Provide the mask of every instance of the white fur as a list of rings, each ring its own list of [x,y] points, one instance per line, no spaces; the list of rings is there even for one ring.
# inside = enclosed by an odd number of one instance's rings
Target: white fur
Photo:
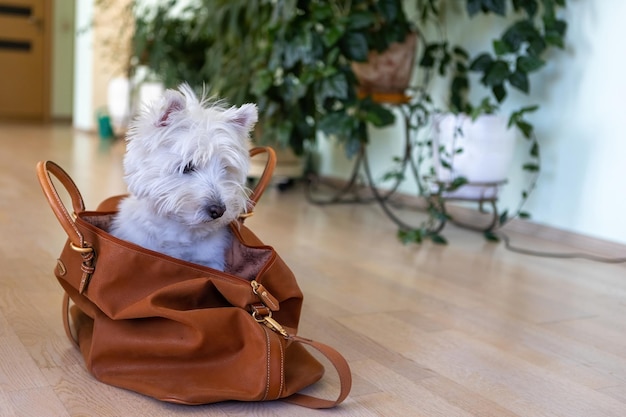
[[[248,200],[245,185],[249,164],[248,137],[258,117],[256,106],[252,104],[229,108],[197,98],[188,85],[184,84],[177,90],[166,90],[160,100],[147,107],[131,124],[127,138],[127,150],[124,160],[125,178],[131,196],[122,201],[109,233],[117,237],[165,254],[220,270],[224,270],[224,251],[231,243],[231,234],[228,225],[247,209]],[[224,213],[216,218],[222,207]]]

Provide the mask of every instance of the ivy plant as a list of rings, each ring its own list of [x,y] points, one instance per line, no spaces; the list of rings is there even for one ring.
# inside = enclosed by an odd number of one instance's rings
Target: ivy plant
[[[486,49],[472,55],[460,44],[456,44],[445,38],[426,42],[419,64],[424,70],[449,79],[448,100],[448,109],[454,113],[465,113],[475,119],[482,114],[496,113],[508,97],[511,87],[526,94],[530,92],[530,75],[545,67],[547,52],[553,48],[564,48],[567,23],[558,16],[558,11],[566,6],[565,0],[466,0],[464,4],[467,18],[471,19],[480,14],[490,14],[509,19],[510,23],[500,36],[490,41]],[[529,105],[513,110],[510,115],[508,125],[518,129],[528,142],[528,158],[521,168],[530,174],[529,185],[522,190],[520,202],[515,211],[510,214],[507,210],[499,214],[497,228],[516,217],[527,218],[531,215],[522,209],[535,185],[540,171],[540,145],[532,125],[526,116],[540,109],[538,105]],[[402,228],[398,234],[403,241],[421,242],[426,237],[437,243],[445,243],[445,239],[432,229],[433,219],[445,220],[446,215],[442,209],[441,199],[444,192],[456,189],[466,182],[464,178],[458,178],[449,188],[426,192],[430,220],[418,228]],[[416,0],[420,24],[425,25],[432,21],[441,26],[442,8],[450,4],[445,0]],[[469,102],[469,96],[473,79],[478,79],[479,87],[488,93],[477,103]],[[485,237],[490,240],[497,240],[497,234],[487,230]],[[478,77],[469,77],[474,72]]]

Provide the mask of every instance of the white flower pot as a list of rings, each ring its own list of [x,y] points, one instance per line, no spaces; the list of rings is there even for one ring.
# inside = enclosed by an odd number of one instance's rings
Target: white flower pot
[[[126,126],[130,117],[130,83],[128,78],[124,77],[114,77],[108,82],[107,97],[107,108],[113,124],[116,128],[122,128]]]
[[[508,120],[502,116],[494,115],[482,115],[474,121],[467,115],[446,114],[436,118],[434,128],[433,148],[435,173],[439,182],[450,182],[459,177],[464,177],[471,183],[479,183],[465,185],[454,191],[444,193],[444,197],[450,198],[481,199],[497,198],[498,186],[484,185],[506,182],[509,167],[512,162],[516,136],[516,129],[507,127]],[[448,161],[450,168],[444,166],[442,160]]]
[[[159,82],[149,82],[145,81],[139,85],[138,98],[138,110],[147,105],[159,99],[163,94],[165,90],[163,83]]]

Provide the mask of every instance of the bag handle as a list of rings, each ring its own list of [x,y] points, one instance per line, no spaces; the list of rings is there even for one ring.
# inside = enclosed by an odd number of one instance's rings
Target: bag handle
[[[53,182],[50,173],[58,179],[71,197],[73,212],[75,215],[85,210],[84,202],[81,194],[78,188],[67,172],[62,169],[59,165],[51,161],[40,161],[37,165],[37,174],[39,182],[48,201],[56,217],[67,234],[72,244],[81,249],[84,245],[84,240],[82,235],[76,226],[72,217],[63,203]],[[250,150],[250,157],[266,152],[268,157],[264,171],[258,183],[249,198],[253,205],[257,203],[270,182],[276,165],[276,155],[274,150],[269,147],[255,147]]]
[[[39,182],[48,201],[55,215],[68,236],[72,244],[79,248],[84,247],[84,240],[82,235],[76,226],[74,221],[61,199],[53,182],[50,174],[54,175],[61,183],[68,193],[71,198],[73,211],[75,215],[85,210],[84,201],[77,186],[68,174],[58,165],[51,161],[40,161],[37,165],[37,173]]]
[[[329,400],[298,393],[293,394],[288,397],[282,399],[282,401],[309,408],[320,409],[332,408],[343,402],[350,392],[352,384],[352,375],[348,363],[342,355],[334,349],[329,346],[322,343],[298,336],[289,336],[293,340],[308,345],[314,348],[324,355],[331,363],[335,368],[339,376],[340,382],[340,392],[338,396],[335,400]]]
[[[269,184],[273,175],[277,160],[275,152],[271,147],[255,147],[250,150],[250,156],[253,157],[262,153],[267,153],[267,160],[264,171],[255,188],[249,198],[255,206],[258,201]]]

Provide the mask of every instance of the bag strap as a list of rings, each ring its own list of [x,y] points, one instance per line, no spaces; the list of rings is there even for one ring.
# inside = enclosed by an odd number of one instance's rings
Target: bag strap
[[[85,210],[83,199],[77,186],[68,174],[58,165],[51,161],[40,161],[37,165],[37,173],[39,182],[47,199],[49,204],[58,220],[68,236],[72,244],[81,249],[84,245],[84,240],[82,235],[76,226],[74,221],[61,199],[53,182],[50,174],[54,175],[61,183],[71,197],[73,213],[77,214]]]
[[[277,160],[275,152],[271,147],[256,147],[251,149],[250,150],[250,156],[253,157],[262,153],[267,153],[267,160],[264,171],[259,180],[255,188],[249,198],[255,206],[256,204],[271,181]]]
[[[329,400],[298,393],[293,394],[290,396],[282,399],[282,401],[309,408],[320,409],[332,408],[343,402],[350,392],[352,384],[352,375],[348,363],[342,355],[334,349],[325,344],[298,336],[289,336],[292,340],[308,345],[314,348],[324,355],[329,360],[336,370],[339,376],[340,384],[340,392],[338,396],[335,400]]]
[[[71,342],[73,343],[76,348],[79,348],[79,342],[74,336],[71,330],[69,311],[70,298],[68,293],[64,292],[62,303],[62,313],[63,323],[66,335]]]

